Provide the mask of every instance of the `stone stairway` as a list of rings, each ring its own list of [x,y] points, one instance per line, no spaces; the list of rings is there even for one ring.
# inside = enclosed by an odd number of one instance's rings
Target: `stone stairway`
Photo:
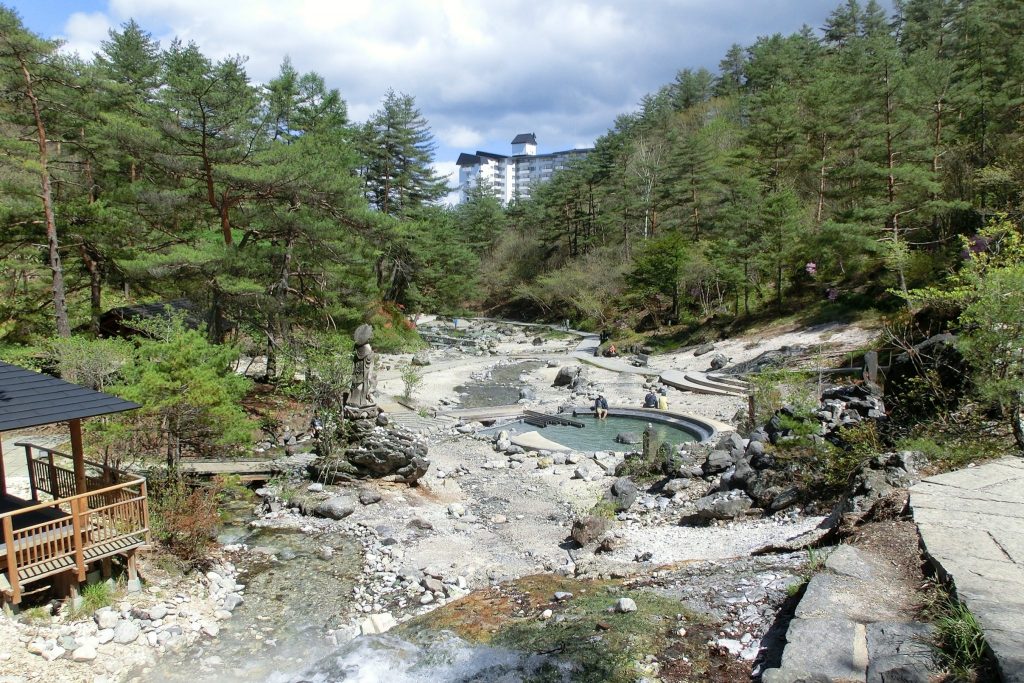
[[[424,416],[400,404],[394,402],[382,403],[381,407],[390,421],[394,424],[416,432],[424,433],[436,428],[449,426],[454,422],[449,418],[442,416],[434,417]]]
[[[733,378],[693,371],[666,370],[661,372],[659,378],[662,383],[680,390],[709,395],[743,397],[747,395],[749,391],[748,385],[740,380]]]
[[[952,583],[958,597],[971,611],[978,623],[992,652],[1002,680],[1006,682],[1024,683],[1024,531],[1024,458],[1008,457],[989,463],[927,478],[910,489],[910,506],[919,530],[924,551],[940,575]]]

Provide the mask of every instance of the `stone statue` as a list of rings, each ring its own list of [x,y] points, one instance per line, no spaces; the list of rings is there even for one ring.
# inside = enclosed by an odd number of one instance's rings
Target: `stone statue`
[[[376,374],[374,364],[374,354],[369,342],[372,338],[373,330],[369,324],[362,324],[354,331],[354,348],[353,371],[351,389],[348,400],[348,406],[357,409],[368,409],[377,407],[374,395],[376,388]]]

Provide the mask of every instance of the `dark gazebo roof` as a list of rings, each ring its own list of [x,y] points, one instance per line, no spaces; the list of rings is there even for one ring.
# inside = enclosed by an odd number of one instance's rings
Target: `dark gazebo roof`
[[[136,409],[140,405],[108,394],[96,391],[41,373],[34,372],[0,361],[0,431],[36,426]]]

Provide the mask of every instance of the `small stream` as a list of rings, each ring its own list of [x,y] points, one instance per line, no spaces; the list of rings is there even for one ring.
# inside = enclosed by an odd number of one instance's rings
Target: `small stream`
[[[548,657],[482,645],[473,645],[447,632],[432,632],[413,635],[407,640],[391,634],[363,637],[351,641],[297,674],[270,678],[268,683],[333,683],[339,681],[363,683],[510,683],[536,679],[554,682],[571,681],[569,666]]]
[[[188,650],[163,656],[148,680],[185,683],[282,680],[334,649],[326,639],[327,631],[343,625],[356,583],[362,570],[361,548],[359,542],[340,534],[309,535],[296,530],[234,528],[225,529],[220,540],[226,543],[245,543],[258,559],[238,578],[245,586],[245,599],[229,619],[220,622],[221,631],[215,640],[203,640]]]
[[[520,389],[526,384],[521,376],[545,366],[543,361],[524,361],[508,364],[499,364],[490,370],[486,379],[474,379],[454,388],[459,395],[462,408],[478,408],[511,405],[516,403],[520,398]]]

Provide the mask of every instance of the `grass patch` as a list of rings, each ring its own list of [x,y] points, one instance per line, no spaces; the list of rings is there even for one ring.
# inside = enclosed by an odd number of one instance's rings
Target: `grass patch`
[[[981,629],[971,611],[952,594],[940,587],[936,592],[935,598],[927,607],[926,614],[931,618],[936,629],[937,639],[937,654],[940,665],[959,681],[978,681],[995,680],[987,644]]]
[[[705,618],[688,611],[678,600],[645,588],[629,587],[617,580],[581,580],[551,575],[535,575],[474,594],[409,622],[404,628],[412,629],[449,630],[467,640],[500,646],[522,652],[544,653],[573,664],[572,680],[587,683],[626,683],[651,675],[646,669],[648,654],[657,658],[668,651],[675,660],[687,661],[687,677],[672,680],[707,681],[711,665],[706,641],[712,632]],[[639,607],[635,613],[616,613],[608,611],[620,597],[631,597]],[[558,591],[572,592],[574,597],[566,602],[553,602],[553,594]],[[555,612],[551,619],[541,620],[538,615],[547,608]],[[681,626],[686,629],[686,637],[677,635]]]
[[[1006,439],[989,438],[983,433],[975,433],[969,438],[950,434],[934,433],[936,434],[914,436],[902,439],[897,444],[897,450],[919,451],[924,454],[929,462],[942,471],[960,469],[971,463],[1003,456],[1012,451]]]
[[[24,610],[20,613],[19,618],[23,623],[34,625],[42,625],[49,624],[51,620],[51,612],[47,607],[39,606],[35,606]]]
[[[117,590],[107,580],[83,586],[80,595],[80,603],[69,611],[69,616],[74,619],[80,619],[90,616],[100,609],[112,605],[117,594]]]

